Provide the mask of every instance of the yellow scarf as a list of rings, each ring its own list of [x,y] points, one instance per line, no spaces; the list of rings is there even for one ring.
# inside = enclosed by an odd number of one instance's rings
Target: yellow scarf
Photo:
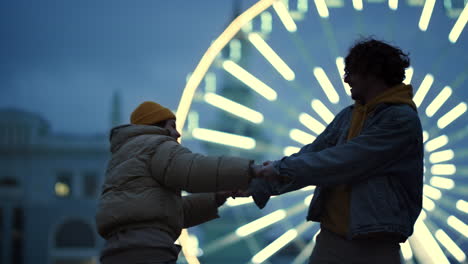
[[[414,110],[418,109],[412,99],[413,95],[412,86],[403,83],[391,88],[379,95],[374,98],[364,105],[357,102],[355,103],[354,108],[352,114],[351,124],[349,129],[347,138],[348,140],[355,137],[359,135],[361,131],[368,114],[375,110],[376,106],[382,103],[397,104],[409,104]]]

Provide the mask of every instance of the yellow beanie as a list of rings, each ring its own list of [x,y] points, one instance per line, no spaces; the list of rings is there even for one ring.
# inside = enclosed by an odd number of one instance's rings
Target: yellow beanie
[[[145,101],[138,106],[133,112],[130,119],[132,124],[146,125],[150,125],[158,123],[167,120],[172,119],[176,119],[176,116],[169,109],[164,107],[157,103],[149,101]]]

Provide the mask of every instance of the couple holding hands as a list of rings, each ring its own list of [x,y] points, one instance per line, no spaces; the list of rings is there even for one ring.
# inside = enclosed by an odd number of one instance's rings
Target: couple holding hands
[[[106,242],[101,254],[101,262],[105,264],[135,263],[175,264],[181,247],[175,244],[183,228],[191,227],[219,217],[217,210],[229,196],[252,196],[258,207],[263,208],[271,195],[278,195],[312,185],[316,187],[306,220],[320,222],[321,229],[310,257],[309,263],[401,263],[399,243],[404,242],[413,233],[413,226],[422,208],[423,166],[422,129],[415,104],[411,85],[404,84],[405,70],[409,65],[409,57],[398,48],[381,41],[369,38],[357,41],[346,56],[344,81],[350,85],[354,104],[344,108],[314,141],[302,147],[299,152],[275,161],[267,161],[260,165],[241,157],[209,156],[193,153],[176,141],[180,136],[175,124],[175,115],[168,109],[154,102],[143,102],[132,112],[130,123],[111,129],[110,138],[112,156],[108,165],[96,216],[97,230]],[[188,191],[190,195],[182,196],[181,191]]]

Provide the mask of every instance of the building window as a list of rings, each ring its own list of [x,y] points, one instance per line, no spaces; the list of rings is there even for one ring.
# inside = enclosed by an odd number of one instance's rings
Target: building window
[[[84,182],[83,186],[84,190],[84,194],[86,198],[91,198],[93,199],[97,197],[97,188],[98,188],[97,184],[98,178],[98,174],[94,172],[85,172],[83,176],[83,180]]]
[[[23,252],[23,234],[24,226],[23,221],[24,217],[22,208],[14,208],[13,214],[13,218],[12,241],[12,258],[13,262],[11,263],[23,263],[23,258],[22,260]]]
[[[8,176],[6,177],[1,177],[0,180],[0,187],[4,187],[9,188],[18,187],[19,185],[16,179],[12,177],[8,177]]]
[[[72,220],[68,220],[61,224],[54,235],[54,246],[51,253],[52,261],[53,264],[99,264],[96,256],[100,253],[96,247],[95,232],[91,225],[81,220],[73,219]]]
[[[54,187],[56,196],[61,197],[70,197],[72,194],[72,178],[73,176],[71,172],[66,171],[62,171],[57,174],[57,176]]]
[[[91,248],[95,248],[95,242],[94,233],[92,227],[88,224],[82,221],[78,220],[68,220],[60,226],[55,235],[55,247],[58,249],[65,249]]]
[[[4,221],[5,223],[3,211],[4,210],[1,206],[0,208],[0,242],[0,256],[2,256],[4,255],[3,251],[6,243],[3,238],[4,236]]]

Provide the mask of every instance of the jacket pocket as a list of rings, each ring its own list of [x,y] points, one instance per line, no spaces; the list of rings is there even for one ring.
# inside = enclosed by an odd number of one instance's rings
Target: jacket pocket
[[[392,184],[390,184],[390,179],[388,178],[393,176],[380,176],[372,180],[372,185],[371,187],[377,198],[376,203],[374,208],[378,208],[376,209],[382,212],[379,214],[396,217],[400,214],[400,208],[397,196],[394,189]]]

